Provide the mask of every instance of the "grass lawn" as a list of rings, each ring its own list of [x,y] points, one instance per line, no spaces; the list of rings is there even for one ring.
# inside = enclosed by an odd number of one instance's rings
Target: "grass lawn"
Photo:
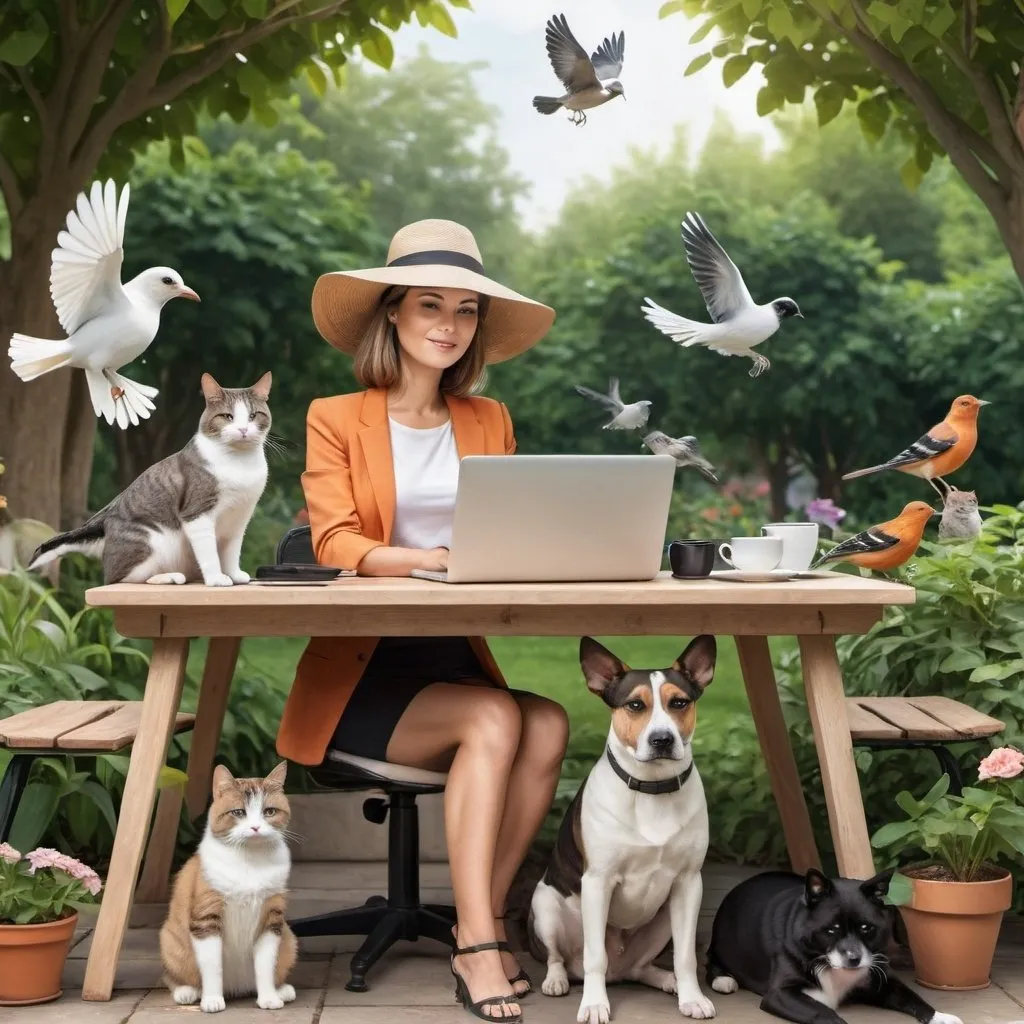
[[[578,662],[578,638],[546,637],[494,637],[488,642],[510,686],[534,691],[561,703],[569,713],[571,724],[570,759],[593,759],[600,753],[609,722],[607,709],[599,698],[587,691]],[[749,716],[749,708],[732,637],[719,637],[716,676],[699,705],[698,731],[705,736],[726,731],[737,716]],[[270,678],[283,694],[289,689],[297,662],[306,643],[304,638],[247,638],[242,645],[242,659]],[[670,664],[684,650],[689,637],[596,637],[601,642],[632,667],[662,668]],[[190,675],[199,678],[206,642],[193,644],[189,662]],[[772,641],[773,648],[787,641]]]

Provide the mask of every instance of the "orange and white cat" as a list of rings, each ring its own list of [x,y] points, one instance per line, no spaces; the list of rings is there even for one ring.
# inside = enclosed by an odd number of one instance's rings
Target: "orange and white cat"
[[[166,920],[159,936],[166,983],[176,1004],[199,1004],[204,1013],[225,1010],[225,997],[255,994],[258,1008],[277,1009],[296,998],[295,988],[285,982],[297,959],[297,940],[285,921],[287,888],[291,863],[286,837],[291,810],[283,789],[287,766],[283,761],[264,779],[235,779],[224,765],[216,766],[213,776],[213,798],[203,838],[175,879]]]

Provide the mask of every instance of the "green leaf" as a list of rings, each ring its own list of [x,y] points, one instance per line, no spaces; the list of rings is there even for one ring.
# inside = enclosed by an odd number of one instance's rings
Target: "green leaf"
[[[981,652],[974,650],[954,650],[939,665],[939,672],[957,672],[976,669],[984,662],[984,657]],[[914,190],[923,178],[922,170],[915,156],[909,159],[901,170],[901,178],[906,170],[910,174],[907,170],[907,164],[912,164],[917,176],[913,183],[906,186]],[[905,176],[903,182],[908,183]]]
[[[429,23],[436,29],[442,33],[452,38],[457,38],[458,35],[456,26],[444,4],[436,0],[430,6],[428,12]]]
[[[819,128],[832,121],[841,111],[844,101],[845,88],[838,83],[828,82],[814,93],[814,99],[817,112]]]
[[[740,54],[731,57],[724,62],[722,70],[722,76],[725,87],[729,88],[742,78],[750,68],[752,64],[751,58],[745,54]]]
[[[168,14],[169,22],[172,27],[180,17],[189,4],[190,0],[165,0],[165,4]]]
[[[759,90],[757,97],[756,106],[758,115],[763,117],[775,110],[780,108],[783,104],[783,97],[769,85],[766,85]]]
[[[925,23],[924,29],[936,38],[940,38],[956,23],[957,17],[951,4],[946,3],[937,10]]]
[[[1024,670],[1024,659],[1015,659],[1013,660],[984,665],[974,670],[969,677],[969,682],[984,682],[1002,680]]]
[[[763,4],[763,0],[742,0],[741,6],[744,14],[749,21],[755,19],[762,9]]]
[[[663,19],[675,13],[683,13],[684,9],[684,5],[683,0],[667,0],[660,8],[658,14],[659,19]]]
[[[913,888],[911,880],[897,871],[892,875],[886,896],[887,903],[896,906],[906,905],[911,901],[913,894]]]
[[[267,0],[241,0],[241,5],[247,15],[252,18],[261,20],[265,18],[267,13]]]
[[[975,34],[977,38],[989,43],[994,44],[996,43],[996,38],[990,30],[982,26],[980,26],[975,29]]]
[[[789,36],[795,27],[793,17],[785,2],[775,4],[767,16],[766,25],[770,33],[775,39],[780,40]]]
[[[226,14],[226,8],[224,0],[196,0],[196,2],[209,17],[214,20],[219,20]]]
[[[394,58],[393,45],[389,36],[382,30],[376,26],[371,25],[367,30],[367,37],[360,44],[360,50],[365,58],[387,70],[391,68]]]
[[[695,44],[704,40],[716,26],[716,21],[713,17],[709,17],[702,23],[689,39],[689,44]]]
[[[33,780],[28,783],[25,789],[12,825],[9,842],[16,850],[29,851],[38,846],[40,840],[48,828],[57,808],[59,800],[59,787]]]
[[[326,75],[318,62],[314,60],[309,62],[305,68],[305,75],[316,95],[322,98],[326,93],[328,86],[328,81]]]
[[[887,824],[881,827],[871,838],[871,845],[877,848],[883,848],[903,839],[918,829],[915,821],[904,821]]]
[[[712,57],[711,53],[700,54],[690,62],[684,72],[684,77],[694,74],[702,69],[711,61]]]
[[[49,32],[46,20],[39,11],[33,13],[30,25],[24,29],[8,31],[0,41],[0,63],[6,63],[16,67],[22,67],[30,63],[45,45]]]

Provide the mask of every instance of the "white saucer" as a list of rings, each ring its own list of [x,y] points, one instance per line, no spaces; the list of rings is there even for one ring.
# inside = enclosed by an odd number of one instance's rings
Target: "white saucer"
[[[779,582],[789,580],[805,578],[819,578],[822,574],[816,571],[804,570],[778,569],[763,571],[717,570],[711,573],[711,577],[728,581],[745,582]]]

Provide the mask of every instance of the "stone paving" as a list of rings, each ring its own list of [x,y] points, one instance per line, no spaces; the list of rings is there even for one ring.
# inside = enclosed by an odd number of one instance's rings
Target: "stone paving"
[[[264,1022],[275,1024],[458,1024],[473,1019],[454,1002],[446,951],[430,940],[398,944],[370,974],[367,993],[350,993],[344,988],[350,954],[360,944],[357,938],[339,937],[306,940],[291,980],[298,991],[297,1001],[278,1011],[258,1011],[252,998],[230,1002],[226,1011],[215,1017],[217,1024]],[[67,962],[62,999],[46,1005],[0,1011],[0,1021],[12,1024],[152,1024],[197,1019],[199,1007],[177,1007],[161,985],[157,936],[161,907],[140,908],[122,950],[113,999],[106,1003],[82,1002],[80,991],[90,939],[90,924],[81,926]],[[993,971],[993,984],[985,991],[961,994],[920,991],[939,1010],[959,1016],[967,1024],[1024,1024],[1024,930],[1008,922]],[[384,864],[316,863],[295,864],[290,912],[296,916],[357,904],[381,889],[385,876]],[[634,985],[610,987],[613,1021],[667,1024],[681,1019],[672,996]],[[539,993],[543,967],[529,960],[525,963],[538,989],[523,1001],[524,1021],[534,1024],[573,1024],[581,990],[575,986],[566,998],[548,998]],[[773,1019],[759,1011],[757,998],[747,993],[713,997],[721,1024],[769,1024]],[[705,903],[701,924],[701,941],[705,940],[713,911],[724,892],[748,872],[743,869],[710,865],[705,870]],[[421,870],[424,901],[451,901],[446,864],[424,864]],[[858,1006],[843,1011],[848,1024],[907,1024],[911,1018]]]

